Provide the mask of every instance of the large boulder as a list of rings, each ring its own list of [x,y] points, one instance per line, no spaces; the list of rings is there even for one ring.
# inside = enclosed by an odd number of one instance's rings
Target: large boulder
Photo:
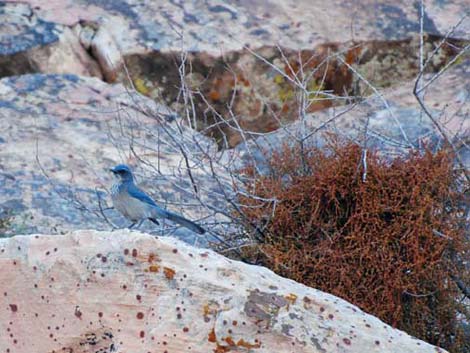
[[[18,236],[8,239],[0,239],[0,284],[0,351],[13,353],[52,352],[107,353],[116,352],[183,352],[206,353],[211,352],[308,353],[341,352],[420,353],[444,351],[393,328],[344,300],[278,276],[268,269],[230,260],[211,251],[198,249],[170,237],[155,238],[141,233],[125,231],[113,232],[81,231],[59,236],[51,235]]]
[[[375,40],[394,40],[408,38],[411,33],[418,33],[420,29],[418,18],[420,9],[418,4],[403,0],[390,3],[367,0],[360,0],[349,3],[339,0],[325,2],[320,0],[239,1],[229,4],[216,0],[158,1],[138,0],[98,1],[94,0],[80,1],[68,0],[57,2],[42,0],[10,1],[29,4],[42,19],[66,26],[81,24],[85,26],[95,23],[107,27],[124,55],[137,51],[148,49],[168,51],[181,49],[182,34],[188,49],[208,52],[220,55],[220,48],[225,51],[238,50],[247,44],[253,48],[276,44],[293,49],[305,49],[327,42],[341,42],[351,39],[360,41]],[[445,2],[438,0],[426,1],[424,16],[424,30],[431,34],[444,34],[461,19],[468,10],[466,0],[456,0]],[[455,32],[455,36],[464,37],[470,33],[470,22],[463,22]]]
[[[29,0],[3,5],[12,13],[31,11],[28,16],[5,16],[7,45],[16,48],[15,43],[31,42],[28,33],[53,33],[53,43],[60,41],[55,33],[74,34],[70,46],[75,48],[78,41],[83,48],[75,59],[56,60],[64,56],[52,51],[42,59],[58,65],[39,65],[31,67],[6,55],[3,72],[18,72],[25,66],[25,72],[57,73],[71,60],[82,62],[90,55],[94,60],[92,67],[98,65],[105,81],[132,83],[142,93],[161,101],[179,111],[184,111],[181,88],[193,90],[193,107],[197,122],[194,126],[217,139],[221,147],[234,146],[244,139],[239,128],[255,132],[268,132],[279,128],[281,122],[297,120],[299,111],[297,94],[300,87],[310,92],[309,98],[319,97],[308,106],[310,113],[344,102],[344,96],[370,95],[370,90],[342,61],[346,62],[377,87],[386,87],[414,78],[419,68],[420,42],[419,3],[402,0],[392,3],[363,0],[348,3],[338,0],[325,2],[320,0],[244,1],[228,4],[216,0],[168,1],[126,0],[114,1],[60,1]],[[469,41],[470,20],[462,17],[467,10],[466,0],[445,1],[426,1],[423,18],[424,40],[423,53],[425,57],[434,51],[448,31],[455,25],[454,31],[427,66],[427,70],[435,72],[445,66]],[[16,25],[25,23],[28,30],[16,35]],[[28,45],[22,54],[13,53],[29,58],[32,50]],[[70,66],[70,73],[81,74],[75,64]],[[312,76],[304,82],[295,82],[294,75],[300,80]]]
[[[0,82],[0,219],[10,219],[7,235],[39,232],[56,233],[83,228],[112,229],[103,216],[103,212],[115,226],[122,227],[130,224],[113,210],[99,210],[111,205],[106,192],[115,181],[108,169],[119,163],[126,163],[135,169],[138,181],[161,206],[183,214],[195,220],[208,215],[201,202],[205,202],[216,209],[227,210],[219,186],[221,181],[212,180],[208,166],[193,158],[204,149],[205,157],[218,152],[215,144],[200,134],[188,128],[165,107],[126,89],[121,85],[111,85],[95,78],[82,78],[72,75],[49,75],[35,74],[3,78]],[[192,242],[197,240],[191,232],[178,228],[178,235]],[[148,231],[160,232],[161,228],[145,223]],[[194,184],[201,190],[200,195],[194,194]],[[188,166],[192,172],[192,182],[188,175]],[[6,235],[2,229],[0,237]]]
[[[70,28],[44,20],[37,16],[32,8],[26,4],[14,4],[0,3],[0,77],[39,72],[52,73],[67,73],[80,75],[102,77],[101,71],[97,63],[80,43],[79,39]]]

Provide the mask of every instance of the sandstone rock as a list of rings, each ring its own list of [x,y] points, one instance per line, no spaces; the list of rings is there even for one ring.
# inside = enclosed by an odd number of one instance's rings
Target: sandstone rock
[[[185,45],[191,51],[209,52],[219,55],[221,48],[225,51],[239,50],[248,44],[253,48],[276,44],[293,49],[304,49],[328,42],[343,42],[354,38],[359,41],[372,40],[392,40],[409,38],[410,33],[419,33],[418,10],[416,4],[401,0],[391,3],[363,0],[348,3],[338,0],[326,2],[318,0],[240,1],[229,4],[215,0],[204,1],[194,0],[175,2],[138,0],[106,1],[87,1],[79,2],[71,0],[56,2],[40,0],[21,1],[31,5],[42,19],[69,26],[75,25],[80,21],[98,21],[102,16],[112,19],[120,18],[126,22],[112,29],[114,33],[122,33],[119,45],[125,55],[132,51],[144,48],[167,51],[181,49],[181,31],[184,31]],[[439,0],[426,1],[424,30],[431,34],[445,34],[468,10],[466,0],[456,0],[444,3]],[[470,22],[464,22],[455,33],[455,37],[466,37],[470,32]]]
[[[431,147],[442,146],[444,139],[436,126],[422,110],[413,94],[414,81],[409,81],[399,86],[383,90],[380,97],[376,96],[354,104],[323,110],[308,115],[304,122],[295,122],[265,135],[256,137],[254,141],[242,144],[231,150],[224,151],[225,157],[239,162],[239,167],[255,159],[260,168],[264,165],[266,156],[275,151],[284,143],[298,143],[300,137],[312,134],[303,142],[321,147],[325,141],[320,134],[324,132],[333,132],[363,144],[365,133],[367,128],[367,147],[377,149],[384,155],[391,158],[407,155],[411,147],[418,148],[426,144]],[[424,100],[427,108],[459,152],[465,164],[470,168],[470,163],[468,143],[470,139],[470,86],[470,60],[467,59],[451,68],[428,86]],[[433,79],[434,74],[425,74],[423,78],[423,85]]]
[[[339,54],[377,87],[387,87],[415,77],[418,69],[419,41],[418,4],[404,0],[392,3],[362,0],[347,4],[339,0],[325,2],[317,0],[245,1],[228,4],[213,0],[207,1],[198,0],[174,2],[162,1],[128,0],[109,2],[90,1],[78,2],[70,0],[57,2],[29,0],[33,13],[43,21],[60,28],[72,27],[86,49],[91,48],[91,53],[99,64],[103,77],[109,82],[119,81],[129,84],[129,77],[140,92],[158,100],[182,112],[180,82],[200,75],[202,84],[195,86],[194,106],[197,122],[194,126],[217,139],[221,147],[232,147],[242,141],[241,129],[256,132],[268,132],[277,129],[282,123],[297,120],[299,113],[297,92],[299,87],[288,76],[300,75],[303,65],[304,76],[313,76],[303,87],[318,99],[309,106],[308,112],[314,112],[343,102],[342,96],[368,94],[367,87],[335,56]],[[461,21],[450,37],[462,39],[449,39],[428,68],[429,72],[439,70],[469,41],[470,21],[462,17],[467,10],[465,0],[445,2],[434,0],[426,2],[423,25],[425,33],[424,55],[431,53],[448,30]],[[181,50],[189,53],[185,74],[180,75]],[[332,99],[331,94],[341,98]]]
[[[89,227],[100,229],[110,229],[99,211],[98,193],[102,199],[102,208],[106,208],[106,191],[115,181],[108,169],[116,164],[124,162],[134,167],[139,181],[162,206],[183,213],[188,217],[196,220],[207,215],[192,191],[193,187],[189,179],[183,154],[176,143],[184,140],[193,174],[194,181],[201,191],[199,197],[216,209],[227,210],[218,183],[209,177],[210,173],[191,158],[202,147],[208,156],[217,152],[216,146],[208,139],[177,121],[166,107],[157,105],[149,99],[128,91],[121,85],[109,85],[97,79],[79,77],[72,75],[43,75],[38,74],[11,77],[0,80],[0,217],[14,215],[7,235],[39,232],[60,233],[68,230]],[[129,224],[113,210],[105,211],[111,221],[121,228]],[[178,228],[178,235],[192,242],[196,241],[194,234]],[[161,228],[148,225],[147,231],[160,232]]]
[[[69,28],[43,20],[37,17],[32,9],[27,4],[10,4],[2,3],[0,7],[0,77],[38,72],[53,73],[67,73],[80,75],[102,77],[101,72],[97,64],[80,44],[78,39]]]
[[[445,352],[440,348],[429,345],[387,325],[344,300],[280,277],[262,267],[252,266],[225,258],[211,251],[194,248],[170,237],[155,238],[141,233],[124,231],[114,232],[81,231],[60,236],[37,235],[0,239],[0,311],[0,350],[13,353],[48,352],[190,352],[198,353],[219,352],[300,353],[332,352],[378,352],[382,353]]]

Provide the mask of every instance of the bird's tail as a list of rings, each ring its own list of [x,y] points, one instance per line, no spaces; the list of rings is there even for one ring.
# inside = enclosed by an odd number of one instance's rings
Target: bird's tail
[[[158,212],[158,216],[164,218],[165,218],[176,223],[193,231],[199,234],[204,234],[206,230],[197,224],[181,216],[171,212],[165,210],[159,209]]]
[[[199,234],[203,234],[205,233],[205,229],[193,222],[181,216],[167,211],[167,219],[168,219],[185,227]]]

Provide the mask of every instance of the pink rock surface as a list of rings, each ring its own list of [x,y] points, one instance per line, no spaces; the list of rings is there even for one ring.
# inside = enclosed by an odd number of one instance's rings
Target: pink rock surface
[[[69,26],[73,26],[79,22],[100,22],[104,16],[109,23],[101,23],[113,33],[124,55],[135,49],[148,47],[162,50],[181,49],[181,33],[184,32],[186,45],[197,50],[205,50],[218,54],[222,51],[241,49],[244,44],[253,47],[278,44],[294,49],[309,48],[325,42],[344,42],[349,40],[402,39],[413,33],[419,32],[418,9],[417,3],[407,0],[359,0],[353,1],[333,0],[329,1],[315,0],[247,0],[224,2],[216,0],[189,0],[183,1],[149,0],[96,1],[54,0],[8,0],[15,3],[28,3],[45,20]],[[443,1],[439,0],[430,0],[425,2],[425,15],[424,30],[431,33],[445,33],[463,17],[468,8],[468,0]],[[455,36],[468,36],[470,32],[470,23],[467,19],[458,27]]]
[[[413,338],[401,331],[394,329],[343,300],[276,275],[267,269],[230,260],[208,250],[197,249],[170,237],[155,238],[138,232],[101,232],[84,230],[60,236],[38,235],[0,239],[0,351],[9,353],[56,352],[135,352],[170,353],[189,352],[200,353],[219,352],[301,353],[330,352],[444,352],[438,348]]]

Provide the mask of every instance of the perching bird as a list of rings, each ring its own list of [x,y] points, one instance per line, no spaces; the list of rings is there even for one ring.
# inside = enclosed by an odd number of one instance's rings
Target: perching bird
[[[112,186],[111,195],[114,207],[126,218],[132,222],[129,228],[133,227],[140,221],[139,225],[147,219],[158,225],[157,217],[170,220],[195,232],[203,235],[206,231],[200,226],[189,220],[181,216],[163,209],[156,204],[147,194],[136,186],[134,182],[134,178],[131,170],[127,165],[121,164],[110,169],[120,180]]]

